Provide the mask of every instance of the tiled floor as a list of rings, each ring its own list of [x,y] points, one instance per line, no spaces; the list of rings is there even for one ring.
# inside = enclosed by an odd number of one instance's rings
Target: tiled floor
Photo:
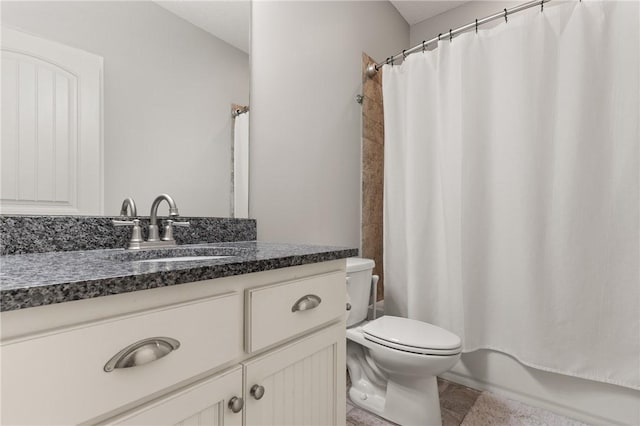
[[[443,426],[459,426],[476,401],[481,392],[458,384],[438,379],[438,385]],[[389,426],[394,424],[377,416],[359,408],[353,405],[347,395],[347,426]]]

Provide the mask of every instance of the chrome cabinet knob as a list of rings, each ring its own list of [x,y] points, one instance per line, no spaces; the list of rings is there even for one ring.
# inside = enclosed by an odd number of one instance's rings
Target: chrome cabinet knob
[[[259,385],[256,384],[251,387],[250,391],[250,395],[254,397],[257,400],[261,399],[264,395],[265,391],[265,389],[263,386]]]
[[[228,406],[231,410],[232,412],[237,413],[241,411],[244,405],[244,402],[242,398],[233,396],[229,401]]]

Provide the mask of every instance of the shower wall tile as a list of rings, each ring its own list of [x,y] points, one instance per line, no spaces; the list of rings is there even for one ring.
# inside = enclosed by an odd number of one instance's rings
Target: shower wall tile
[[[369,139],[369,143],[384,144],[384,125],[382,122],[378,122],[371,120],[365,119],[367,120],[363,120],[363,138]]]
[[[374,101],[373,103],[377,104],[378,102],[382,103],[382,85],[374,81],[371,81],[371,84],[364,84],[363,89],[363,95]],[[383,117],[381,114],[379,117],[370,117],[373,119],[378,119],[382,121]]]
[[[378,284],[378,300],[381,300],[384,296],[384,289],[382,281],[383,277],[382,259],[383,253],[382,244],[376,244],[383,239],[382,238],[383,234],[381,225],[373,224],[363,225],[363,252],[362,256],[367,258],[374,259],[376,266],[373,273],[380,276],[380,280]],[[370,247],[365,251],[364,247],[366,245]]]
[[[373,259],[376,264],[374,273],[380,276],[378,287],[378,300],[382,299],[384,294],[383,273],[383,192],[384,170],[384,122],[381,77],[382,69],[372,78],[368,78],[365,73],[367,65],[376,62],[363,52],[362,68],[363,72],[363,88],[362,121],[363,125],[362,134],[362,198],[362,256]]]
[[[363,203],[366,199],[366,204],[363,204],[363,216],[368,219],[362,222],[364,226],[380,226],[380,231],[382,224],[382,215],[383,201],[382,192],[384,177],[384,170],[383,166],[384,156],[384,146],[366,138],[362,140],[365,147],[363,150],[363,168],[362,172],[363,182]],[[372,240],[377,242],[377,239]]]
[[[363,117],[366,117],[366,122],[363,122],[363,125],[371,124],[376,123],[383,123],[383,106],[380,97],[380,102],[376,99],[365,96],[363,102]],[[376,85],[372,82],[368,82],[368,85]]]

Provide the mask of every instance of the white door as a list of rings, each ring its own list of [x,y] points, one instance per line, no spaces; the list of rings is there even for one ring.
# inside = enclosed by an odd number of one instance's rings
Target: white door
[[[156,425],[227,426],[242,426],[242,411],[235,413],[228,407],[229,400],[234,397],[241,398],[242,392],[242,368],[238,366],[234,369],[197,383],[160,399],[124,415],[109,423],[115,425]]]
[[[338,325],[325,329],[297,342],[269,352],[245,363],[245,426],[269,426],[341,425],[345,425],[345,394],[346,390],[345,377],[345,350],[344,321]],[[255,386],[262,387],[258,393],[252,394],[251,389]],[[263,390],[263,396],[257,398]]]
[[[1,46],[2,111],[1,116],[0,213],[9,214],[103,214],[102,86],[103,60],[100,56],[11,29],[3,28]]]

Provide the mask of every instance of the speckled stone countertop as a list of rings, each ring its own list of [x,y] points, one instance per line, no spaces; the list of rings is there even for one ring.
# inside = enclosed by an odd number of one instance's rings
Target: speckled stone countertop
[[[345,258],[358,255],[358,250],[340,247],[269,243],[250,241],[178,246],[173,249],[134,251],[120,249],[56,252],[8,255],[0,256],[0,312],[149,289],[236,275]],[[224,258],[170,262],[155,259],[178,256],[226,256]]]
[[[124,220],[124,217],[86,216],[55,216],[1,215],[0,220],[0,255],[69,251],[126,248],[132,232],[129,227],[114,227],[112,219]],[[179,220],[189,222],[190,226],[186,228],[174,228],[174,237],[179,245],[186,244],[196,244],[238,241],[252,241],[257,239],[256,220],[250,219],[203,217],[185,217],[181,216]],[[137,216],[141,221],[143,237],[147,236],[149,218]]]

